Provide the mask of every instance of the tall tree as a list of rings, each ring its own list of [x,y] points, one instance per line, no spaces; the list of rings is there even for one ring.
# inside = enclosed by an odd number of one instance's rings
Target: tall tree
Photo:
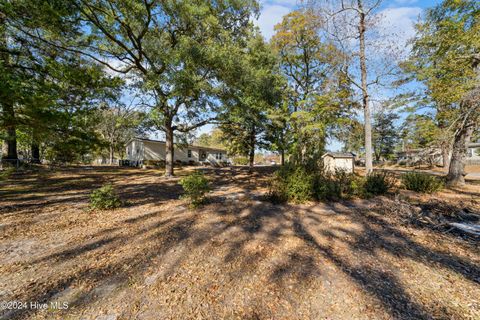
[[[380,10],[383,0],[313,0],[313,4],[325,21],[327,32],[334,43],[344,51],[344,68],[349,79],[359,96],[360,104],[363,111],[364,135],[364,146],[366,169],[368,173],[373,170],[372,126],[371,119],[371,107],[374,100],[373,93],[378,86],[390,86],[398,73],[398,60],[403,50],[395,42],[395,36],[386,32],[381,26],[382,17]]]
[[[411,114],[405,119],[400,133],[402,140],[402,150],[421,149],[434,147],[437,136],[441,133],[438,128],[432,116],[425,114]]]
[[[97,129],[101,136],[103,141],[107,147],[109,164],[113,164],[116,152],[121,157],[123,156],[126,145],[128,141],[136,136],[141,134],[141,125],[145,117],[145,114],[137,109],[135,103],[135,99],[132,99],[128,104],[116,99],[111,103],[103,103],[97,113],[100,119]]]
[[[127,76],[143,93],[149,97],[145,103],[155,109],[157,127],[166,133],[166,157],[165,176],[173,175],[174,134],[188,132],[209,122],[217,104],[212,95],[221,80],[218,76],[218,70],[227,66],[228,52],[242,40],[244,30],[249,24],[251,14],[258,8],[254,0],[194,1],[170,1],[98,0],[73,0],[69,3],[78,11],[78,15],[73,15],[71,19],[78,19],[77,30],[83,34],[81,41],[69,42],[51,41],[39,35],[31,34],[60,49],[79,53],[105,66],[111,70]]]
[[[335,134],[335,138],[340,141],[343,142],[343,146],[342,150],[345,152],[354,152],[357,156],[361,156],[364,152],[364,131],[363,124],[352,117],[349,121],[345,121],[338,129]]]
[[[301,9],[292,12],[284,17],[282,21],[275,27],[276,33],[271,40],[280,57],[281,69],[287,80],[288,85],[287,92],[289,107],[289,122],[291,123],[293,134],[293,161],[300,163],[315,162],[319,159],[325,147],[328,129],[342,116],[340,114],[349,108],[345,105],[346,99],[345,93],[348,88],[348,83],[341,71],[342,53],[330,42],[323,37],[321,32],[322,22],[319,16],[309,9]]]
[[[265,134],[264,138],[267,149],[277,152],[280,156],[280,161],[281,165],[285,164],[286,153],[290,147],[292,138],[291,126],[289,121],[290,117],[290,112],[288,102],[284,93],[285,90],[282,90],[282,94],[279,98],[279,102],[274,107],[269,109],[267,113],[267,120],[265,124]],[[279,87],[281,88],[285,88],[285,83]]]
[[[194,144],[200,146],[216,148],[224,148],[225,146],[223,142],[223,132],[218,128],[214,128],[211,132],[207,133],[202,133],[199,137],[194,140]]]
[[[68,141],[67,131],[73,130],[72,121],[75,116],[84,117],[83,111],[81,115],[77,111],[90,109],[88,102],[105,95],[104,89],[116,82],[105,77],[102,69],[96,64],[88,63],[76,53],[59,49],[45,40],[65,42],[76,38],[74,24],[65,18],[75,14],[70,2],[19,0],[17,1],[0,1],[1,35],[6,41],[0,40],[2,77],[0,107],[0,125],[7,132],[3,156],[12,159],[17,157],[16,146],[17,134],[27,137],[31,146],[31,155],[33,162],[38,162],[42,142],[54,143],[53,136],[59,134],[58,130],[61,126],[65,129],[62,133],[61,141]]]
[[[220,125],[223,135],[223,139],[231,154],[244,155],[248,157],[250,168],[253,167],[256,148],[264,146],[265,125],[268,111],[280,103],[279,75],[277,69],[277,60],[272,50],[264,41],[261,35],[254,33],[248,41],[246,50],[238,51],[238,74],[233,74],[226,86],[223,96],[223,102],[227,107],[226,112],[221,115],[222,124]]]
[[[0,75],[1,73],[0,96],[1,110],[0,119],[5,135],[2,148],[2,160],[16,160],[18,157],[17,152],[16,129],[16,120],[14,107],[15,89],[16,77],[13,72],[13,68],[11,59],[10,48],[8,48],[8,38],[6,20],[6,13],[0,11]]]
[[[387,110],[383,110],[374,115],[374,121],[373,142],[374,148],[375,160],[379,161],[383,159],[388,159],[393,156],[398,139],[399,136],[394,122],[400,118],[396,113],[392,112],[388,112]]]
[[[460,186],[464,184],[464,168],[466,153],[466,146],[479,123],[480,111],[480,36],[480,2],[473,0],[446,0],[426,13],[425,20],[417,26],[418,35],[414,42],[414,49],[412,58],[413,64],[412,68],[418,80],[422,81],[428,87],[428,93],[436,103],[437,110],[448,123],[453,132],[453,145],[447,181],[449,185]]]

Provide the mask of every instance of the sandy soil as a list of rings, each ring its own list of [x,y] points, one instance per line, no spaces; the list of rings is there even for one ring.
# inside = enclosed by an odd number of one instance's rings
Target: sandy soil
[[[296,205],[274,205],[261,200],[265,192],[266,172],[250,174],[237,169],[208,170],[215,190],[209,195],[209,203],[198,210],[191,210],[178,198],[181,193],[178,178],[166,180],[155,170],[105,168],[74,168],[58,171],[24,174],[0,185],[0,301],[39,303],[9,311],[3,303],[0,317],[7,319],[331,319],[480,319],[480,253],[478,242],[432,228],[423,228],[402,224],[394,217],[376,212],[379,203],[394,208],[395,202],[388,197],[371,200],[354,200],[344,203]],[[128,206],[114,211],[90,211],[87,206],[90,191],[108,181],[112,182]],[[402,193],[418,202],[451,199],[456,205],[478,210],[480,191],[478,185],[463,190],[445,191],[429,197]],[[48,303],[44,309],[40,303]]]

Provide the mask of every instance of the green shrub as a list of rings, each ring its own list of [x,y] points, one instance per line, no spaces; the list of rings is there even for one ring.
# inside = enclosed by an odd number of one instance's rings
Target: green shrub
[[[188,175],[183,178],[179,182],[182,186],[184,190],[184,195],[181,197],[189,200],[190,204],[194,208],[202,204],[205,198],[205,194],[209,192],[210,190],[209,184],[203,173],[199,171],[195,171],[194,173]]]
[[[297,167],[286,165],[276,172],[270,182],[269,189],[269,196],[272,201],[277,202],[285,202],[302,203],[313,199],[314,195],[314,176],[310,174],[302,167]]]
[[[341,184],[333,179],[333,177],[325,173],[321,173],[316,176],[314,187],[315,195],[316,199],[321,200],[339,200],[342,196],[342,189]]]
[[[347,199],[356,196],[363,196],[364,179],[354,174],[341,169],[338,169],[332,174],[325,172],[321,172],[317,174],[315,186],[315,192],[317,200],[330,200]]]
[[[311,174],[307,173],[305,169],[301,167],[296,167],[288,176],[286,181],[287,183],[287,194],[289,202],[298,203],[302,203],[313,199],[313,186],[314,178]]]
[[[333,181],[338,185],[338,189],[340,193],[340,198],[349,198],[352,196],[359,194],[359,189],[363,187],[363,182],[360,177],[359,177],[354,174],[341,169],[337,169],[332,177]]]
[[[148,166],[157,167],[164,167],[165,165],[165,161],[163,160],[145,160],[144,163],[144,165]]]
[[[273,203],[283,203],[288,201],[287,187],[286,178],[277,171],[270,180],[269,183],[268,188],[269,188],[267,196]]]
[[[8,180],[12,174],[16,171],[15,168],[16,167],[6,166],[1,170],[0,171],[0,181]]]
[[[443,188],[443,181],[433,176],[426,173],[416,172],[410,172],[402,175],[402,183],[406,189],[418,192],[425,193],[432,193],[439,190]]]
[[[233,159],[234,164],[237,165],[248,165],[249,163],[249,159],[247,157],[243,157],[239,156]]]
[[[356,196],[366,198],[371,196],[385,194],[393,185],[394,179],[392,175],[386,172],[378,171],[370,174],[364,178],[348,172],[344,170],[337,170],[333,173],[318,170],[311,172],[303,167],[297,167],[290,165],[285,165],[276,172],[270,182],[269,187],[269,198],[274,202],[289,202],[300,203],[311,200],[332,201],[343,199],[348,199]]]
[[[105,184],[100,188],[93,191],[90,196],[90,205],[92,209],[98,209],[102,210],[109,209],[114,209],[120,207],[122,203],[118,196],[113,188],[112,184]]]
[[[394,179],[393,175],[385,171],[375,171],[367,175],[365,179],[363,187],[364,193],[363,197],[386,194],[391,187],[392,187],[394,183]]]

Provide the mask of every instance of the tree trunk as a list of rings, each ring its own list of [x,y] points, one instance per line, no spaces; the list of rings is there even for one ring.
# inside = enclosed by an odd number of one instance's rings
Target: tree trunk
[[[250,134],[250,138],[249,149],[250,147],[249,154],[249,170],[250,172],[253,171],[254,162],[255,150],[256,139],[255,138],[255,130],[252,130]]]
[[[473,65],[476,75],[476,85],[462,100],[460,107],[464,117],[464,121],[463,124],[455,134],[450,163],[449,172],[447,176],[447,185],[452,186],[463,186],[465,183],[465,174],[464,169],[467,150],[467,146],[471,139],[473,133],[478,124],[480,111],[480,55],[474,57]]]
[[[444,170],[448,172],[449,168],[450,157],[450,149],[448,146],[444,145],[441,146],[442,158],[442,166],[444,169]]]
[[[281,162],[281,166],[284,166],[285,162],[285,151],[282,147],[280,154],[281,160],[280,158]]]
[[[37,142],[33,141],[31,145],[31,154],[32,158],[31,159],[31,163],[39,164],[41,163],[40,158],[40,150],[39,145]]]
[[[165,162],[165,176],[168,177],[172,177],[174,174],[174,139],[174,132],[172,124],[172,120],[166,120],[165,127],[166,139]]]
[[[6,137],[3,143],[2,154],[2,160],[16,160],[18,159],[17,148],[16,131],[15,126],[12,119],[12,122],[8,121],[9,122],[5,121],[6,133]],[[7,113],[7,111],[5,107],[3,112]],[[9,117],[5,117],[6,119]]]
[[[113,142],[111,142],[109,148],[109,164],[112,165],[113,165],[114,159],[114,147]]]
[[[474,129],[473,125],[468,125],[458,131],[454,138],[454,142],[452,150],[452,154],[450,162],[449,171],[447,177],[447,186],[461,186],[465,185],[465,175],[464,171],[466,154],[467,150],[467,145],[470,141]]]
[[[359,54],[360,62],[361,76],[362,98],[362,103],[364,111],[364,120],[365,142],[365,162],[367,174],[373,171],[372,152],[372,132],[368,90],[367,77],[366,55],[365,40],[366,25],[365,18],[365,14],[363,10],[363,4],[362,0],[358,0],[358,6],[360,13],[359,30],[360,50]]]

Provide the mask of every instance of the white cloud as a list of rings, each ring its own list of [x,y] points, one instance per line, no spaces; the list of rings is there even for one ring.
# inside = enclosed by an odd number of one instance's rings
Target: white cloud
[[[262,9],[259,17],[256,24],[260,29],[263,36],[268,40],[273,36],[274,32],[274,26],[283,20],[281,19],[293,9],[289,6],[274,4],[265,4]],[[276,1],[276,3],[282,3],[291,4],[297,1],[288,1],[284,0],[282,1]]]
[[[382,18],[379,25],[381,32],[385,35],[395,35],[397,45],[402,46],[407,46],[408,40],[412,38],[415,34],[415,24],[423,11],[420,7],[399,7],[397,8],[388,8],[380,12]],[[409,1],[407,0],[397,0],[400,1]]]

